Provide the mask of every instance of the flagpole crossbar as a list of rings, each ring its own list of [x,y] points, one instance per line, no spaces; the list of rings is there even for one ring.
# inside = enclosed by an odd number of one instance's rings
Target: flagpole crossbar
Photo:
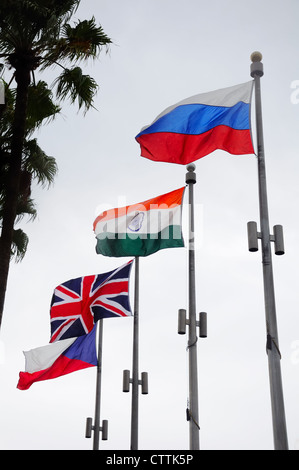
[[[91,417],[87,417],[89,418],[86,418],[86,428],[85,437],[87,438],[91,438],[92,436],[92,431],[94,431],[96,430],[96,426],[92,424],[92,420],[93,421]],[[102,440],[108,440],[108,420],[102,420],[102,426],[97,429],[101,432],[102,432]]]
[[[108,420],[102,420],[102,426],[100,426],[100,411],[101,393],[102,371],[102,361],[103,339],[103,319],[101,318],[98,322],[98,362],[97,366],[96,387],[95,413],[94,418],[94,426],[92,423],[92,418],[87,418],[86,423],[86,430],[85,437],[90,438],[93,430],[93,450],[99,450],[99,444],[100,432],[102,432],[102,440],[108,440]]]
[[[247,222],[248,242],[248,248],[250,252],[254,252],[258,251],[258,239],[262,239],[262,233],[257,231],[257,223],[253,221]],[[282,225],[275,225],[273,228],[273,235],[269,234],[269,241],[274,242],[275,250],[275,255],[281,255],[285,254],[284,244],[283,229]]]
[[[186,326],[187,324],[190,328],[190,320],[186,318],[186,310],[184,309],[179,309],[178,314],[178,334],[182,335],[187,333],[186,332]],[[202,339],[207,337],[207,313],[205,312],[200,312],[199,315],[199,320],[196,320],[196,327],[199,327],[199,335]],[[189,348],[193,345],[188,345]]]
[[[130,377],[130,371],[128,370],[124,370],[123,373],[123,392],[129,392],[130,390],[130,384],[134,384],[134,379]],[[138,385],[141,385],[141,393],[144,394],[148,394],[148,374],[147,372],[143,372],[141,373],[141,377],[140,381],[138,378]]]

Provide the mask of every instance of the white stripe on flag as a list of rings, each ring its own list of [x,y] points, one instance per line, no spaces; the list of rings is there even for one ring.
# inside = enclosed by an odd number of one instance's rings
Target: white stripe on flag
[[[154,234],[158,233],[170,225],[181,225],[181,205],[166,209],[152,209],[149,211],[138,211],[116,218],[97,223],[95,230],[95,234],[96,236],[103,233],[119,233]],[[139,225],[134,223],[134,217],[138,216],[138,214],[143,214],[139,220]]]
[[[51,366],[60,355],[78,338],[74,338],[70,338],[53,343],[27,351],[23,351],[25,358],[25,371],[31,373],[46,369]]]

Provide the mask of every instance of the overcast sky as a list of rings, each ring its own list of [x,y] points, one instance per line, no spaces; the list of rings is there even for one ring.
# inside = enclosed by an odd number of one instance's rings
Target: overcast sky
[[[16,390],[18,375],[25,365],[23,351],[48,344],[50,335],[49,308],[54,286],[77,276],[106,272],[121,265],[131,258],[108,258],[95,254],[95,241],[92,226],[95,217],[101,210],[140,202],[183,186],[186,170],[184,166],[152,162],[141,157],[135,135],[168,106],[192,95],[250,81],[250,54],[256,50],[262,51],[265,75],[262,79],[262,97],[270,224],[283,224],[286,254],[280,257],[273,255],[274,277],[286,416],[290,449],[299,449],[299,298],[298,279],[299,191],[298,186],[299,166],[298,151],[299,95],[294,87],[299,86],[298,31],[298,0],[185,0],[83,0],[75,18],[88,19],[93,15],[113,41],[110,51],[85,68],[100,85],[94,109],[84,116],[66,102],[61,116],[38,132],[39,143],[46,153],[56,158],[60,170],[54,186],[47,190],[34,187],[32,195],[37,204],[38,218],[21,226],[31,238],[27,254],[22,264],[11,264],[0,342],[0,449],[92,449],[92,440],[84,438],[86,417],[94,415],[96,369],[83,370],[54,380],[36,383],[27,391]],[[195,187],[196,219],[196,287],[197,311],[208,312],[208,338],[198,340],[200,448],[204,450],[273,449],[262,275],[261,251],[249,254],[247,244],[247,222],[253,220],[259,223],[257,163],[255,155],[235,156],[218,151],[196,162],[197,183]],[[185,413],[188,398],[187,337],[177,335],[177,310],[187,307],[187,248],[177,248],[162,251],[140,261],[140,370],[149,373],[149,394],[139,398],[139,449],[189,449],[189,429]],[[130,446],[131,393],[122,393],[122,370],[132,368],[132,318],[104,320],[101,419],[109,420],[109,440],[99,442],[102,449],[128,450]],[[48,73],[40,78],[51,81],[53,77]],[[131,286],[132,307],[134,280],[132,275]],[[184,235],[186,240],[186,219],[184,210]]]

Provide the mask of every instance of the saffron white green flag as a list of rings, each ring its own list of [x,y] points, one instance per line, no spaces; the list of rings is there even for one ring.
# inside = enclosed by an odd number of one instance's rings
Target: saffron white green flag
[[[105,256],[117,257],[134,256],[147,256],[165,248],[183,247],[184,243],[182,233],[182,203],[185,187],[181,188],[168,193],[140,203],[125,207],[107,210],[100,214],[94,221],[94,231],[97,239],[96,252]]]

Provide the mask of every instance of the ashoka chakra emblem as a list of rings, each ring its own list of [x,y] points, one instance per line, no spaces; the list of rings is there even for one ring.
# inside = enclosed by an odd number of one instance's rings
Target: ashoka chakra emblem
[[[141,229],[144,218],[144,212],[139,212],[133,217],[128,225],[129,230],[130,230],[133,232],[137,232]]]

